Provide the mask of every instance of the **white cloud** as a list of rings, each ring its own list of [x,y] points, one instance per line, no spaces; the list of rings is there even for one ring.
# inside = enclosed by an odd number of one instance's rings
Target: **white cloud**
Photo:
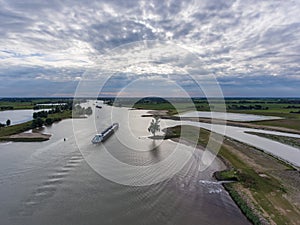
[[[107,59],[105,55],[118,46],[136,41],[151,40],[169,41],[190,51],[198,56],[201,60],[198,72],[202,74],[212,72],[218,77],[276,76],[299,80],[300,42],[300,1],[277,1],[268,0],[264,1],[236,0],[208,0],[182,1],[176,0],[160,1],[156,0],[144,1],[135,1],[107,0],[99,1],[93,0],[81,1],[45,1],[33,0],[29,1],[3,0],[0,5],[0,74],[4,74],[7,68],[39,68],[39,73],[35,74],[36,79],[40,77],[40,68],[50,69],[83,70]],[[165,48],[160,53],[162,64],[136,65],[134,56],[135,52],[131,49],[104,65],[100,64],[105,72],[128,64],[124,71],[133,74],[154,73],[161,74],[184,73],[188,68],[181,61],[177,67],[168,62],[177,59],[171,58],[172,49]],[[65,75],[66,79],[78,79],[78,73]],[[57,75],[46,74],[48,78],[54,80]]]

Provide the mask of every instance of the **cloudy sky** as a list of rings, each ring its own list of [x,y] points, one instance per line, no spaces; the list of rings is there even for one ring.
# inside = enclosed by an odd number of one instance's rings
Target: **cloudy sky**
[[[160,89],[164,95],[175,95],[181,92],[172,93],[167,89],[174,90],[174,83],[169,82],[169,75],[180,86],[190,91],[191,95],[197,95],[197,83],[201,77],[194,77],[197,81],[184,77],[190,72],[184,64],[187,57],[181,59],[180,51],[187,52],[194,56],[190,59],[199,64],[193,66],[193,73],[214,75],[225,96],[288,96],[300,97],[300,1],[263,0],[208,0],[190,1],[168,0],[147,1],[125,0],[50,0],[0,0],[0,96],[73,96],[79,82],[84,81],[86,72],[97,68],[97,79],[107,79],[107,73],[111,76],[102,91],[109,96],[117,94],[125,87],[127,95],[140,95],[148,86],[149,96],[153,87]],[[161,49],[161,55],[155,58],[155,63],[145,63],[142,59],[137,62],[128,61],[129,54],[119,59],[121,70],[116,71],[114,62],[109,56],[124,52],[131,53],[135,51],[135,43],[149,40],[165,43],[169,46],[178,46],[173,49],[175,63],[162,59],[168,49]],[[139,81],[136,86],[131,83],[141,77],[143,82]]]

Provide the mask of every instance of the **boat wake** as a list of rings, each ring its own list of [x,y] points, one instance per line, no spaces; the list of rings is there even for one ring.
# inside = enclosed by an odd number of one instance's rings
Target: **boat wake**
[[[218,194],[223,192],[224,190],[222,186],[223,181],[216,181],[202,180],[197,181],[206,189],[207,189],[209,194]]]
[[[42,203],[47,199],[54,195],[59,185],[63,183],[66,177],[73,170],[83,161],[83,157],[79,154],[75,154],[69,158],[64,166],[56,170],[51,174],[49,174],[46,178],[32,193],[29,197],[28,199],[23,202],[22,207],[19,212],[20,215],[27,216],[31,215],[37,210],[40,208]]]

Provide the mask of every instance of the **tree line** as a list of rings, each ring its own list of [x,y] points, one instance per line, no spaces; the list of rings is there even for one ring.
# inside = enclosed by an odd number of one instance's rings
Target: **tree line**
[[[65,104],[67,105],[63,105],[57,106],[53,109],[47,111],[45,110],[37,112],[34,112],[33,115],[32,128],[40,127],[44,125],[50,125],[63,119],[59,117],[47,117],[50,115],[62,113],[68,110],[68,111],[73,110],[73,115],[79,116],[82,115],[91,115],[92,113],[92,108],[90,107],[84,108],[86,107],[82,107],[79,105],[77,105],[73,107],[73,104]]]
[[[270,108],[268,107],[264,107],[261,105],[257,105],[258,104],[254,105],[248,105],[250,106],[242,105],[231,105],[227,106],[228,109],[237,110],[267,110]]]

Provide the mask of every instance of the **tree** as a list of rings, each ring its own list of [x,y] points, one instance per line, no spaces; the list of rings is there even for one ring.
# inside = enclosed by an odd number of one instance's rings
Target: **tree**
[[[85,110],[85,112],[87,115],[91,115],[92,113],[92,109],[93,108],[89,107]]]
[[[38,117],[38,118],[33,120],[32,123],[32,128],[41,127],[43,126],[44,122],[42,118]]]
[[[35,119],[39,117],[43,118],[47,118],[48,116],[48,112],[44,110],[43,111],[35,112],[33,114],[33,118]]]
[[[52,125],[53,121],[53,119],[52,118],[48,118],[45,120],[45,124],[48,125]]]
[[[6,126],[10,126],[11,122],[11,120],[9,118],[6,122]]]
[[[156,131],[160,131],[160,124],[159,124],[160,122],[159,117],[154,117],[154,120],[153,118],[149,127],[148,126],[148,131],[152,133],[153,135],[154,137],[156,132]]]

